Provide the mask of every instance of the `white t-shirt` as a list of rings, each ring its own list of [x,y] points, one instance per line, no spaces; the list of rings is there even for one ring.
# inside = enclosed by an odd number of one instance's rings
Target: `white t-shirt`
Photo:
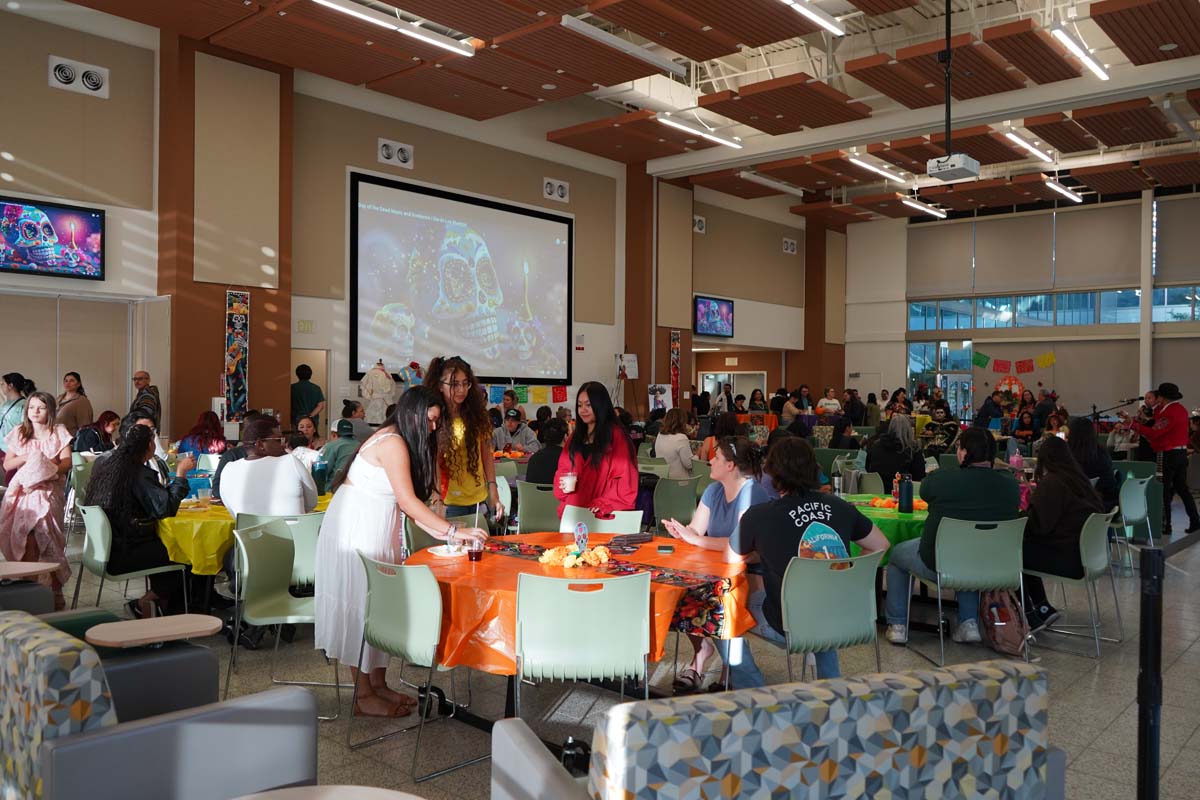
[[[817,407],[823,409],[825,414],[835,414],[841,412],[841,404],[837,399],[823,398],[816,403]]]
[[[313,466],[321,457],[321,453],[306,446],[293,448],[290,452],[291,456],[301,461],[307,469],[311,470]]]
[[[282,456],[239,460],[228,463],[221,474],[221,499],[234,517],[242,513],[262,515],[294,515],[308,513],[315,508],[318,497],[315,483],[309,471],[299,459],[286,454]]]

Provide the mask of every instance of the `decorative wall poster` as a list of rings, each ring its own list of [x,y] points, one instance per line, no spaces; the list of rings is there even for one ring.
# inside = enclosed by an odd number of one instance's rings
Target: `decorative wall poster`
[[[1041,368],[1047,368],[1054,365],[1056,361],[1055,355],[1052,351],[1048,351],[1036,357],[1037,366]]]
[[[679,330],[670,330],[670,377],[672,393],[673,405],[679,407],[680,370],[680,356],[681,334]]]
[[[992,368],[994,373],[1003,374],[1008,374],[1011,370],[1011,361],[1003,359],[992,359]]]
[[[502,404],[506,387],[502,385],[491,385],[489,388],[489,404],[498,405]]]
[[[550,392],[549,387],[543,386],[534,386],[530,388],[530,402],[535,405],[539,406],[548,404],[550,401]]]
[[[233,422],[240,421],[248,410],[248,322],[250,295],[248,291],[226,290],[225,377],[226,414],[225,421]]]
[[[639,376],[639,372],[637,354],[618,354],[615,356],[616,364],[616,374],[618,380],[637,380]]]
[[[567,402],[567,387],[564,385],[556,385],[552,387],[552,403],[563,403]]]
[[[982,368],[986,368],[991,361],[990,357],[976,350],[972,355],[972,364],[977,367]]]
[[[513,387],[516,394],[518,403],[529,403],[529,385],[518,385]]]
[[[1016,362],[1016,370],[1018,374],[1022,374],[1029,373],[1034,371],[1034,359],[1023,359]]]
[[[669,385],[661,384],[650,384],[648,388],[649,402],[649,406],[651,411],[658,409],[670,410],[673,406],[671,388]]]

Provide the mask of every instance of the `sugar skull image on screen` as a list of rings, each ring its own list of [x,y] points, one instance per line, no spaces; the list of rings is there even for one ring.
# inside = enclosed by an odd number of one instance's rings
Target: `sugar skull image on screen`
[[[433,315],[440,320],[456,322],[457,333],[470,349],[492,360],[499,354],[501,342],[497,312],[503,303],[503,295],[488,246],[478,232],[469,226],[450,222],[446,227],[442,245],[438,258],[438,297],[432,309]]]
[[[44,208],[29,204],[6,203],[0,207],[0,269],[10,271],[55,273],[79,276],[100,276],[102,215],[98,212],[92,214],[51,207]]]
[[[413,332],[416,319],[405,303],[387,303],[375,314],[371,327],[372,341],[378,343],[381,350],[379,356],[389,368],[398,369],[412,361],[415,348],[415,341]]]

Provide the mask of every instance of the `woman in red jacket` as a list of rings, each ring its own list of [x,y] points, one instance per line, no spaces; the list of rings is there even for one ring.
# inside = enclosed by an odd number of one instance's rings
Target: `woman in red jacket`
[[[560,456],[554,482],[554,493],[559,502],[559,517],[567,504],[589,508],[596,516],[606,516],[617,510],[633,510],[638,488],[638,475],[634,449],[627,433],[617,420],[607,388],[597,382],[587,382],[579,388],[576,403],[576,415],[578,422],[568,444]]]

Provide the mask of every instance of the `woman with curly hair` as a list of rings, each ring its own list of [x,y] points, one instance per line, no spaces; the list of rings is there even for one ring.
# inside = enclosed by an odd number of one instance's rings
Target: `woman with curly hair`
[[[179,452],[192,454],[198,456],[204,454],[219,454],[223,453],[227,445],[220,419],[216,413],[210,410],[201,413],[195,424],[179,442]]]
[[[459,356],[447,357],[438,356],[431,361],[423,385],[440,393],[445,403],[447,422],[437,430],[438,468],[437,500],[433,507],[447,517],[474,514],[479,503],[486,503],[497,518],[506,513],[499,501],[492,448],[493,428],[483,393],[475,390],[477,383],[470,365]]]

